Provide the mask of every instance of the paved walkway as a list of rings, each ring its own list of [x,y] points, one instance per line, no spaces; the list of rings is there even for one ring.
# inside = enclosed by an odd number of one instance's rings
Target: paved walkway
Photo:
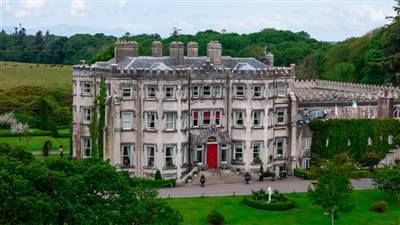
[[[163,198],[171,197],[172,198],[192,197],[209,196],[216,196],[239,195],[245,195],[250,194],[252,190],[258,190],[263,187],[266,190],[270,185],[273,190],[276,189],[280,191],[285,193],[294,192],[306,192],[310,181],[300,179],[296,177],[289,177],[283,180],[274,181],[254,182],[248,185],[244,184],[226,184],[206,185],[205,187],[201,187],[196,185],[191,186],[187,185],[174,188],[162,189],[159,190],[159,196]],[[362,178],[364,179],[354,180],[353,179],[352,184],[355,189],[369,189],[373,188],[372,180]]]

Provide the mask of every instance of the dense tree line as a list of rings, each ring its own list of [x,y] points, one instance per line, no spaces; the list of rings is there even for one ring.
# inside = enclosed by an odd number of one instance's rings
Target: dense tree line
[[[0,144],[0,224],[133,224],[137,225],[144,224],[159,224],[168,225],[179,224],[183,221],[181,214],[167,205],[163,200],[157,198],[157,192],[142,185],[125,173],[116,171],[114,167],[105,161],[91,159],[87,160],[75,160],[56,158],[38,159],[24,149]]]

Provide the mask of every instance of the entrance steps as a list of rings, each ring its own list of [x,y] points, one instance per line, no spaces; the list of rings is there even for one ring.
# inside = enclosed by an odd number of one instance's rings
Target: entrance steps
[[[206,171],[200,171],[197,177],[193,178],[192,183],[192,185],[200,185],[200,178],[203,173],[206,179],[205,185],[220,184],[240,183],[244,183],[244,177],[236,174],[236,173],[229,170],[210,170],[210,169]]]

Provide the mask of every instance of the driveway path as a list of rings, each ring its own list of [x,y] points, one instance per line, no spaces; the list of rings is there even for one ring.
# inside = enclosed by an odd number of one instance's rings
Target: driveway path
[[[274,181],[254,182],[248,185],[244,184],[237,183],[233,184],[225,184],[207,185],[203,187],[192,185],[194,186],[187,185],[174,188],[160,189],[159,192],[159,196],[163,198],[171,197],[172,198],[192,197],[209,196],[214,196],[241,195],[246,195],[251,193],[251,190],[257,190],[261,188],[267,189],[269,185],[273,190],[276,189],[280,191],[285,193],[294,192],[306,192],[310,181],[300,179],[296,177],[289,177],[283,180]],[[352,184],[355,189],[369,189],[374,188],[371,179],[364,179],[354,180],[353,179]]]

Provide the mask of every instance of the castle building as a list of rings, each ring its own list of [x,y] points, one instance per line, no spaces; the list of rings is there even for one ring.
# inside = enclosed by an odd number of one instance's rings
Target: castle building
[[[179,181],[196,166],[206,169],[228,169],[237,168],[257,174],[261,165],[279,174],[279,171],[299,167],[308,167],[310,156],[311,133],[305,122],[315,118],[367,118],[400,116],[399,89],[388,87],[317,80],[295,80],[296,69],[294,63],[287,67],[275,67],[273,53],[266,51],[264,63],[252,58],[236,58],[222,55],[222,45],[214,40],[207,45],[207,56],[198,56],[198,45],[195,41],[187,43],[186,56],[183,42],[172,42],[169,47],[169,56],[163,56],[162,43],[156,40],[152,45],[152,56],[139,56],[139,43],[120,41],[115,44],[115,58],[105,62],[98,62],[92,65],[75,65],[73,73],[73,154],[77,159],[91,157],[93,145],[89,130],[95,111],[94,102],[100,91],[100,79],[105,76],[106,90],[105,117],[104,142],[104,158],[121,170],[126,170],[134,176],[153,177],[158,169],[164,178],[175,178]]]

